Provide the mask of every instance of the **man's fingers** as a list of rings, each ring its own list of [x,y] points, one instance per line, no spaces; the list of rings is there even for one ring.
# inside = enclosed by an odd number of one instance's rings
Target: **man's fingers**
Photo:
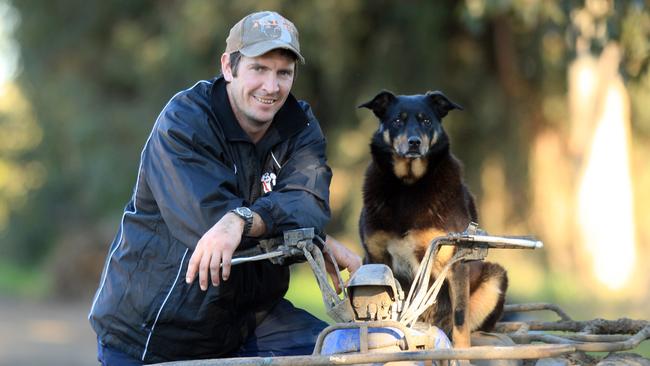
[[[243,230],[242,220],[232,213],[224,216],[209,230],[203,236],[199,241],[188,263],[188,269],[186,275],[186,280],[189,284],[195,279],[198,270],[199,285],[202,290],[206,291],[210,282],[214,286],[219,286],[221,279],[226,280],[229,278],[231,267],[231,261],[233,253],[239,244],[241,239],[241,230]]]
[[[335,288],[337,294],[341,294],[341,289],[339,283],[337,272],[337,271],[334,266],[330,261],[326,261],[326,270]]]
[[[206,252],[202,256],[199,267],[199,282],[200,288],[204,291],[206,291],[208,287],[208,280],[210,261],[212,256],[210,252]]]
[[[218,250],[214,250],[210,263],[209,267],[210,269],[210,275],[213,286],[219,286],[220,280],[219,275],[220,271],[220,267],[222,256],[222,255]]]
[[[338,282],[338,278],[332,278],[333,283],[335,288],[336,293],[338,294],[342,293],[340,292],[342,291]]]
[[[223,253],[222,264],[222,269],[221,267],[222,273],[222,277],[224,281],[227,281],[229,277],[231,268],[231,258],[232,254],[229,254],[225,252]]]
[[[186,274],[186,282],[187,284],[191,284],[194,280],[196,276],[198,267],[200,263],[201,255],[200,256],[201,251],[197,249],[192,255],[188,263],[188,266]]]
[[[347,268],[350,273],[351,274],[355,273],[361,266],[363,263],[360,256],[359,256],[354,253],[350,253],[350,257],[348,261]]]

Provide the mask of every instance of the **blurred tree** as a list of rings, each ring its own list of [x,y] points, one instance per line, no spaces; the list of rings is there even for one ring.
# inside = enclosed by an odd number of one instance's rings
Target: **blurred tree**
[[[12,36],[18,21],[18,15],[14,8],[4,1],[0,1],[0,18],[4,20],[0,25],[0,130],[4,132],[0,136],[0,239],[7,230],[10,217],[23,207],[29,204],[28,199],[29,193],[40,188],[44,180],[44,170],[42,165],[34,156],[33,151],[42,141],[42,131],[35,118],[30,103],[25,97],[20,88],[12,79],[15,75],[18,65],[18,46]],[[8,257],[13,258],[28,255],[18,247],[11,249],[0,245],[0,257]]]

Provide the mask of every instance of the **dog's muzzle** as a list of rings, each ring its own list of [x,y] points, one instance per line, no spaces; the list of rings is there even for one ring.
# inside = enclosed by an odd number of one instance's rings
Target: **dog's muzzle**
[[[407,139],[407,147],[406,152],[401,154],[402,155],[407,158],[418,158],[422,156],[424,154],[421,150],[422,141],[419,137],[413,136],[412,136]]]

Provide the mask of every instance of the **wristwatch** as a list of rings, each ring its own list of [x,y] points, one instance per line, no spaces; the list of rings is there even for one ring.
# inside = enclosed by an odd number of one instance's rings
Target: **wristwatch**
[[[244,220],[245,224],[244,229],[242,235],[247,235],[250,231],[252,227],[253,223],[253,212],[247,207],[239,207],[229,211],[235,214]]]

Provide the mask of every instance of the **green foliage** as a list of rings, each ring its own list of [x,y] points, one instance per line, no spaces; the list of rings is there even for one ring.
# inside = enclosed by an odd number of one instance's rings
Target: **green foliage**
[[[51,281],[45,275],[42,271],[37,268],[27,268],[5,260],[0,260],[0,295],[17,295],[25,298],[38,299],[47,293],[47,288],[51,285]]]
[[[332,319],[327,314],[318,285],[310,268],[307,264],[296,265],[292,269],[290,287],[285,297],[297,307],[308,311],[312,314],[325,322],[332,323]]]

